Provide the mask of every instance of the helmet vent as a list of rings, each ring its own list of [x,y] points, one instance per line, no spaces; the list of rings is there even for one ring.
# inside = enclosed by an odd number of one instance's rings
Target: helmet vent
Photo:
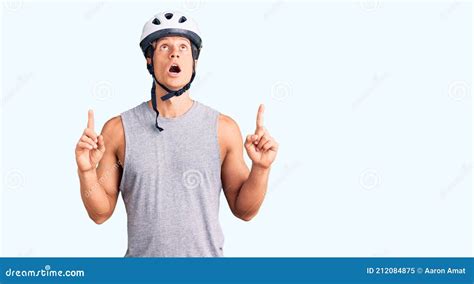
[[[181,16],[178,22],[181,23],[185,22],[187,20],[186,17],[182,16],[182,18]]]
[[[160,25],[161,23],[158,18],[156,18],[151,22],[156,25]]]
[[[170,20],[173,16],[173,14],[171,13],[167,13],[164,15],[166,19]]]

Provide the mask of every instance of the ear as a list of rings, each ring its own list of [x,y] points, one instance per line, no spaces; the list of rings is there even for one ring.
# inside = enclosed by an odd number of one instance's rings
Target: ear
[[[194,65],[195,71],[197,69],[198,61],[199,60],[194,60]]]
[[[146,57],[147,66],[149,64],[151,64],[151,58],[150,57]]]

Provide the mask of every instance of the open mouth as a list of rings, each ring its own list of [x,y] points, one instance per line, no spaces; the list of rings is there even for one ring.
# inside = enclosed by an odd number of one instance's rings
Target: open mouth
[[[181,71],[180,67],[176,64],[172,64],[169,69],[169,72],[172,73],[180,73]]]

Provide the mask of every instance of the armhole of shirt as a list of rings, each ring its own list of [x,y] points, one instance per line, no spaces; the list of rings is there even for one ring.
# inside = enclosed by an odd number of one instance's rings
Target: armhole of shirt
[[[124,161],[122,161],[122,173],[121,180],[119,186],[119,191],[123,193],[125,181],[127,174],[127,168],[128,156],[129,150],[127,149],[128,147],[128,140],[129,142],[128,136],[128,132],[126,128],[126,119],[125,119],[127,115],[126,113],[122,113],[121,116],[121,121],[124,134]]]
[[[218,172],[219,183],[221,184],[220,187],[222,189],[221,169],[222,169],[221,161],[222,159],[220,150],[219,137],[218,133],[219,131],[219,122],[221,114],[219,111],[215,110],[214,109],[215,116],[215,120],[214,125],[215,123],[214,139],[217,151],[217,167],[216,172]]]

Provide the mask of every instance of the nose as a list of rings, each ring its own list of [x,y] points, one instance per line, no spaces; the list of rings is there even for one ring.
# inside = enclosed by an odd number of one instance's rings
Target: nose
[[[173,48],[170,54],[170,58],[174,59],[175,58],[179,58],[178,48]]]

